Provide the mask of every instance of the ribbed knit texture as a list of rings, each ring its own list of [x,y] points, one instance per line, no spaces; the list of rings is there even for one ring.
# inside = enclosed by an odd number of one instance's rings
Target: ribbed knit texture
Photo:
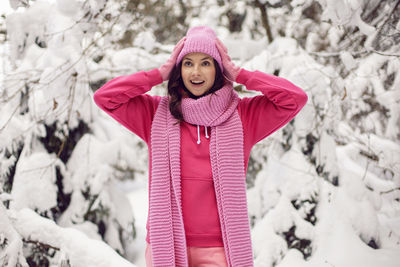
[[[159,104],[152,126],[151,135],[152,157],[152,172],[150,202],[149,218],[150,228],[150,237],[153,253],[153,266],[187,266],[186,245],[182,214],[181,215],[180,168],[180,132],[179,125],[174,125],[175,120],[169,112],[165,112],[168,108],[168,99],[165,97]],[[179,157],[170,157],[175,154]]]
[[[223,239],[228,266],[253,266],[253,258],[250,234],[250,226],[248,218],[243,150],[243,129],[237,109],[239,97],[233,90],[232,85],[227,85],[217,91],[215,95],[211,94],[196,100],[189,98],[182,99],[182,111],[185,121],[194,124],[211,126],[210,155],[215,189]],[[169,111],[168,102],[168,97],[163,97],[159,105],[154,118],[151,130],[152,170],[149,223],[150,239],[152,246],[153,266],[176,266],[188,267],[185,234],[181,206],[180,165],[180,127]]]
[[[186,40],[183,48],[178,56],[176,62],[177,66],[182,60],[184,56],[190,53],[199,52],[209,55],[215,59],[218,63],[222,72],[223,70],[223,66],[220,54],[216,46],[216,35],[214,31],[210,27],[204,26],[198,26],[189,29],[186,35]]]

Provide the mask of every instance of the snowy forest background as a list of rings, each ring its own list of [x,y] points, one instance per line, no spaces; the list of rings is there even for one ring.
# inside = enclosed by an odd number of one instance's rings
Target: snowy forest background
[[[250,158],[247,178],[249,214],[251,221],[255,266],[299,267],[397,267],[400,263],[400,0],[198,0],[108,0],[2,0],[0,24],[0,266],[144,266],[145,228],[147,212],[147,149],[146,144],[98,108],[93,101],[93,92],[107,81],[117,76],[158,67],[167,60],[175,44],[191,26],[204,24],[212,27],[227,46],[234,63],[249,70],[258,70],[284,77],[304,89],[309,97],[308,103],[293,121],[254,147]],[[166,95],[165,83],[154,88],[149,94]],[[240,85],[235,86],[241,96],[256,95]]]

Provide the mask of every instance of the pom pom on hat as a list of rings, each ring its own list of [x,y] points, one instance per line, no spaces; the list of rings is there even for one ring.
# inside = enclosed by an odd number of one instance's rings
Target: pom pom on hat
[[[184,56],[190,53],[199,52],[207,54],[214,58],[218,63],[221,70],[223,72],[223,67],[220,54],[216,46],[215,40],[217,38],[215,33],[210,27],[206,26],[196,26],[198,27],[193,27],[189,29],[186,35],[186,40],[183,48],[178,56],[176,62],[177,66],[182,60]]]

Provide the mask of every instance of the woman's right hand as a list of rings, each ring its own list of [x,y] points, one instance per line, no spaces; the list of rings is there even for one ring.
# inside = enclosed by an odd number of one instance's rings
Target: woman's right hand
[[[231,59],[228,54],[228,51],[226,47],[222,42],[221,40],[217,38],[216,41],[216,46],[218,50],[221,57],[222,62],[224,69],[223,73],[224,73],[227,79],[232,82],[235,82],[238,75],[241,69],[240,67],[235,65],[231,60]]]
[[[183,37],[176,45],[170,57],[167,61],[167,62],[162,65],[159,69],[160,72],[163,80],[164,81],[168,80],[171,72],[173,68],[176,63],[176,60],[184,45],[186,38],[187,37]]]

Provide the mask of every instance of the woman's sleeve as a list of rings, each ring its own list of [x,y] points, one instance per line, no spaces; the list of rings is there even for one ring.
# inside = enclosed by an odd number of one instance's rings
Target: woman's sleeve
[[[155,85],[162,83],[162,79],[158,68],[147,72],[143,71],[128,75],[118,77],[111,80],[105,84],[94,93],[94,102],[104,111],[124,126],[136,134],[147,143],[150,141],[151,125],[153,118],[161,98],[160,96],[151,96],[144,93],[148,92]]]
[[[304,91],[287,80],[276,76],[267,74],[259,71],[249,71],[241,69],[236,81],[246,86],[247,90],[255,90],[259,91],[264,95],[260,95],[253,97],[247,97],[242,99],[239,105],[239,110],[245,133],[251,145],[253,145],[274,132],[283,126],[296,116],[306,103],[308,98]]]

